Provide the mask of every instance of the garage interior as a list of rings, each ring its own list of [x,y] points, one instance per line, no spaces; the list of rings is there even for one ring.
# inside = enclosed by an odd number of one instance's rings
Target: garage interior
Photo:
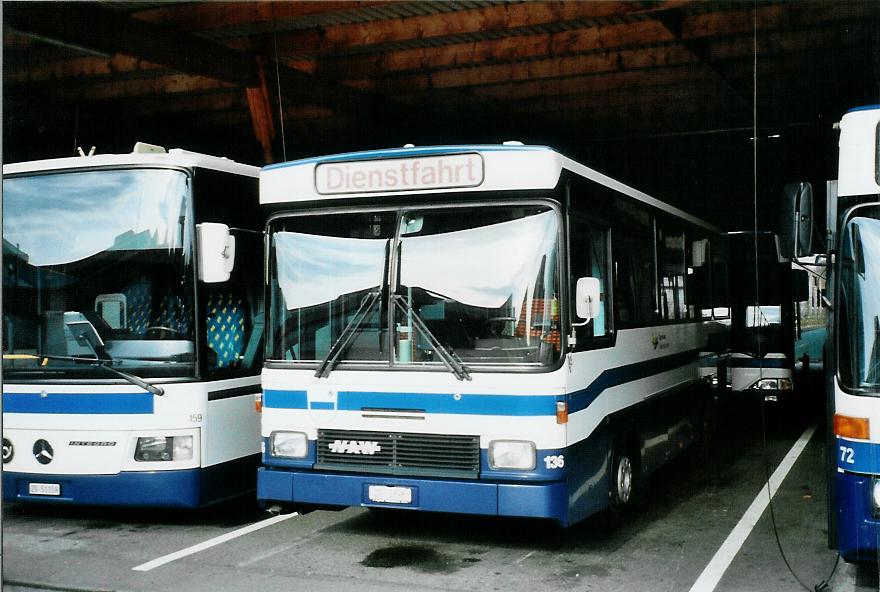
[[[573,158],[730,230],[754,227],[753,196],[757,198],[758,226],[775,229],[782,184],[794,180],[809,180],[818,188],[816,210],[821,213],[824,181],[835,176],[836,122],[851,107],[880,102],[880,5],[872,1],[756,2],[625,1],[575,2],[465,2],[77,2],[4,2],[3,7],[3,161],[8,162],[66,156],[95,147],[97,153],[128,152],[136,140],[216,154],[259,165],[330,153],[416,144],[496,143],[509,140],[554,146]]]

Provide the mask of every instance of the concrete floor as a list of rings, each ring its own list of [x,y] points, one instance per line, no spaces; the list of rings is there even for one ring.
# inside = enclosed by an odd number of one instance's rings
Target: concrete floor
[[[391,511],[373,512],[354,507],[340,512],[316,511],[290,519],[144,572],[131,568],[266,518],[249,500],[199,512],[7,506],[3,517],[3,576],[6,590],[131,590],[184,589],[192,592],[226,590],[367,592],[401,590],[649,590],[688,591],[761,490],[766,473],[772,472],[807,427],[819,420],[819,404],[801,413],[772,409],[767,415],[767,446],[762,445],[760,407],[739,402],[720,406],[718,434],[709,450],[691,451],[662,470],[649,484],[645,503],[637,514],[615,525],[601,514],[565,531],[545,522]],[[779,489],[772,506],[779,542],[798,577],[811,589],[829,575],[837,554],[826,548],[823,429],[821,424]],[[764,512],[714,589],[725,592],[763,590],[782,592],[802,590],[781,559],[769,511]],[[839,564],[829,590],[878,590],[876,567]]]

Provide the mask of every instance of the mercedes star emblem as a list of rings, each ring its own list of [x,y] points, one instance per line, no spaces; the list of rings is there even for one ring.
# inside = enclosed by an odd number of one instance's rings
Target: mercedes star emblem
[[[37,461],[42,464],[49,464],[53,459],[53,454],[54,454],[52,446],[45,440],[39,439],[34,444],[33,449],[33,453]]]

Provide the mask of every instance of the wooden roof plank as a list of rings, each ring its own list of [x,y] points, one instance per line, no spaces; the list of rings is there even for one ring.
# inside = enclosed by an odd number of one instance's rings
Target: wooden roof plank
[[[258,86],[258,79],[255,64],[250,56],[215,44],[191,38],[160,26],[140,21],[91,3],[29,2],[25,3],[10,3],[4,7],[4,20],[17,30],[40,35],[111,54],[121,53],[169,66],[179,71],[213,78],[247,87]]]
[[[663,10],[684,4],[677,0],[668,0],[646,8],[636,2],[612,1],[590,2],[530,2],[511,4],[503,4],[437,14],[324,27],[308,31],[298,31],[276,35],[279,51],[284,51],[286,55],[323,53],[375,46],[395,42],[495,31],[508,31],[519,28],[609,17],[633,16]]]
[[[662,46],[644,49],[630,50],[492,65],[482,67],[453,69],[423,74],[409,75],[384,79],[365,79],[344,81],[354,86],[389,93],[411,92],[417,90],[472,87],[510,82],[583,75],[652,68],[697,63],[696,58],[686,49],[675,46]]]
[[[12,3],[4,11],[4,20],[17,30],[51,37],[113,54],[118,53],[140,57],[149,61],[162,64],[195,77],[208,77],[223,83],[252,88],[259,87],[259,78],[254,55],[189,36],[161,26],[141,21],[90,3],[29,2],[25,3]],[[324,104],[332,109],[362,114],[378,110],[389,111],[400,117],[408,117],[402,106],[390,103],[383,97],[366,93],[337,84],[332,81],[282,67],[277,73],[285,100]],[[122,88],[102,91],[113,94],[123,92]]]
[[[359,0],[355,2],[343,0],[299,1],[293,2],[288,0],[280,2],[198,2],[157,7],[133,12],[131,16],[145,21],[167,25],[186,31],[202,31],[236,26],[264,24],[282,20],[291,20],[309,16],[389,4],[388,0],[379,1],[369,0]]]
[[[291,60],[300,67],[311,61],[316,64],[314,69],[331,76],[349,76],[357,72],[384,72],[397,73],[454,67],[462,67],[502,61],[514,61],[538,57],[570,55],[599,51],[631,45],[645,46],[673,41],[673,36],[660,24],[653,20],[596,27],[582,28],[550,34],[544,33],[473,42],[448,44],[439,47],[419,48],[351,56],[323,57],[316,60]]]

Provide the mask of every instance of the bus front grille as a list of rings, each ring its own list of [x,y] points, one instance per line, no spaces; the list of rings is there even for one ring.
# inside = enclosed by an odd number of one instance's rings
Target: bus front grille
[[[468,435],[425,434],[324,429],[318,431],[316,468],[321,469],[401,475],[477,478],[479,474],[480,459],[479,436]]]

